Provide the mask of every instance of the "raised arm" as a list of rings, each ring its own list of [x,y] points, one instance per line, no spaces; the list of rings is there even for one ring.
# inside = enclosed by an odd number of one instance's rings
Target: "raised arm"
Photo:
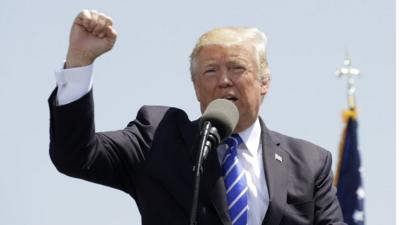
[[[147,130],[148,126],[146,119],[139,119],[131,123],[129,127],[119,131],[96,133],[95,129],[93,100],[91,88],[80,92],[74,96],[82,96],[72,101],[65,101],[58,104],[57,99],[61,93],[77,91],[79,85],[85,81],[85,66],[92,64],[95,59],[112,48],[116,40],[117,35],[112,26],[111,18],[94,10],[82,10],[74,20],[70,35],[70,41],[65,68],[67,72],[62,72],[63,79],[71,81],[64,88],[57,78],[58,88],[49,98],[50,116],[50,155],[54,164],[59,171],[68,175],[117,188],[128,192],[135,179],[135,167],[143,161],[152,139],[152,133]]]

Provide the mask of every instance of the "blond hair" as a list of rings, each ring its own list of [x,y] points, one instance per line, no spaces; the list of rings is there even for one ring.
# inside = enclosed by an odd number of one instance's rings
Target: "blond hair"
[[[254,47],[256,51],[256,57],[259,68],[259,80],[269,79],[270,75],[269,67],[266,56],[266,47],[267,39],[265,34],[256,28],[227,27],[224,28],[217,28],[207,32],[202,35],[198,40],[190,56],[190,67],[192,82],[194,79],[196,67],[196,58],[199,51],[203,46],[212,45],[219,45],[223,46],[238,45],[248,44]]]

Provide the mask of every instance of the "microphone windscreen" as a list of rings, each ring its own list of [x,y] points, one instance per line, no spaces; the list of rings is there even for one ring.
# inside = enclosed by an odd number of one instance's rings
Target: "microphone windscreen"
[[[201,119],[201,122],[206,121],[210,121],[212,125],[216,127],[220,136],[221,136],[221,141],[231,135],[237,124],[239,119],[239,112],[237,108],[231,101],[224,99],[216,99],[209,103]]]

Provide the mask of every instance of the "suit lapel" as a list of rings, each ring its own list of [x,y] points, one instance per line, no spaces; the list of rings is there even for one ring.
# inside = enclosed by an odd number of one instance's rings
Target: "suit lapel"
[[[286,152],[280,148],[280,143],[266,127],[264,123],[260,117],[262,144],[263,158],[264,170],[267,182],[268,189],[269,193],[269,204],[267,212],[264,218],[263,225],[278,225],[281,221],[286,203],[287,197],[287,167],[288,157]]]
[[[226,225],[230,225],[230,219],[228,211],[228,206],[226,198],[226,191],[224,182],[219,161],[218,160],[218,156],[216,150],[209,152],[209,155],[204,164],[204,174],[202,177],[204,183],[204,187],[209,196],[210,200],[215,208],[217,212],[222,223]]]
[[[221,172],[221,168],[218,159],[217,150],[209,151],[207,159],[203,163],[203,174],[201,178],[201,190],[204,190],[210,200],[215,208],[217,212],[220,219],[224,225],[230,225],[230,219],[228,211],[228,207],[226,198],[224,181]],[[197,146],[199,120],[197,120],[189,124],[184,125],[182,130],[182,134],[184,138],[185,145],[189,151],[192,158],[192,165],[194,161],[197,149],[195,149]],[[201,192],[199,197],[201,202]]]

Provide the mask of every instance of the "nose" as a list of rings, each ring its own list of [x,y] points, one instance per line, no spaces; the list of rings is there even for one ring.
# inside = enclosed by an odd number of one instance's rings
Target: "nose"
[[[229,76],[228,71],[227,69],[222,69],[222,70],[219,77],[218,81],[218,85],[220,88],[224,88],[232,86],[232,82]]]

